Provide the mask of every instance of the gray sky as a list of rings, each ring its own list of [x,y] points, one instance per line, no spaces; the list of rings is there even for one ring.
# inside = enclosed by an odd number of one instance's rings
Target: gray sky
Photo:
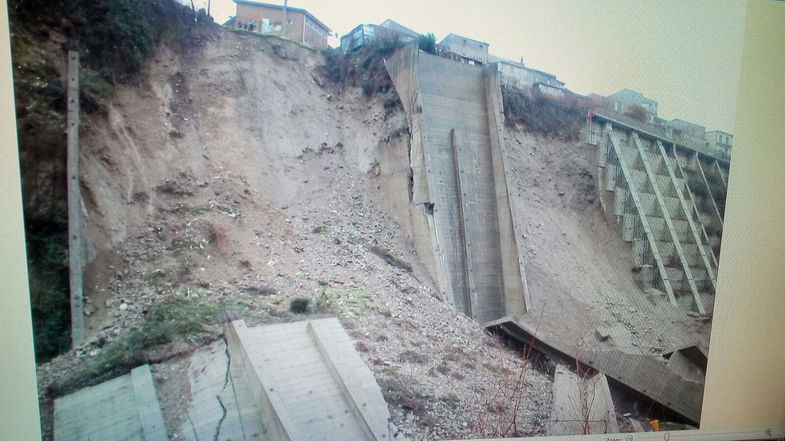
[[[716,129],[733,132],[742,46],[745,3],[737,0],[664,0],[652,1],[630,0],[496,0],[492,1],[442,0],[399,0],[382,2],[351,0],[290,0],[288,5],[306,9],[342,36],[360,23],[378,23],[390,18],[421,33],[433,32],[439,41],[450,32],[489,42],[491,54],[515,60],[522,58],[528,66],[556,74],[573,91],[584,94],[594,92],[606,95],[625,87],[637,90],[657,100],[661,117],[686,119],[706,126],[708,130]],[[232,0],[210,0],[216,21],[222,22],[236,11]],[[281,5],[284,0],[267,0]]]

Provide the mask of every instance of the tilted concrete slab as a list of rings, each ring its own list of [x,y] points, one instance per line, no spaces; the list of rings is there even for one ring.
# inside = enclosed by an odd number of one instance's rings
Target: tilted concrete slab
[[[587,365],[674,411],[690,421],[697,424],[700,420],[703,391],[703,383],[690,378],[686,378],[670,368],[664,358],[654,355],[626,352],[617,348],[606,348],[595,346],[584,348],[570,344],[557,336],[537,329],[536,319],[528,316],[511,316],[489,323],[486,327],[499,329],[513,338],[528,344],[534,342],[534,346],[549,351],[554,351]]]
[[[110,440],[125,441],[164,441],[169,439],[155,390],[149,365],[144,365],[134,369],[131,373],[56,399],[54,405],[54,438],[58,441]]]
[[[428,232],[428,238],[416,233],[412,239],[425,258],[441,291],[459,310],[482,323],[510,314],[526,312],[528,304],[525,276],[514,229],[507,189],[508,183],[504,164],[505,146],[501,131],[503,116],[497,71],[493,69],[467,65],[422,52],[414,45],[403,48],[385,64],[409,117],[411,136],[410,168],[412,173],[411,205],[422,208],[423,216],[406,212],[395,213],[404,224],[417,222],[422,226],[410,229],[417,233]]]
[[[248,328],[242,320],[231,322],[225,332],[229,348],[229,356],[246,383],[249,391],[259,405],[259,417],[265,428],[265,439],[275,440],[366,440],[383,441],[392,439],[389,411],[373,375],[357,354],[348,336],[335,318]]]
[[[548,431],[550,435],[601,434],[618,432],[615,410],[606,376],[601,373],[579,375],[562,366],[557,366],[552,387],[553,395],[553,409]]]

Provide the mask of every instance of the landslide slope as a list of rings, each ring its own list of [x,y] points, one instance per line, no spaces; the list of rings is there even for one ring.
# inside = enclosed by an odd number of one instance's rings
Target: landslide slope
[[[369,99],[357,88],[336,89],[319,74],[325,56],[284,40],[219,29],[203,45],[176,51],[164,44],[147,64],[140,84],[119,86],[104,115],[91,117],[82,128],[81,181],[87,213],[87,234],[96,256],[85,272],[88,343],[38,368],[46,427],[52,398],[66,391],[65,384],[119,341],[143,330],[152,310],[172,299],[194,299],[238,313],[251,325],[301,319],[303,315],[289,311],[292,299],[308,299],[307,316],[338,315],[382,387],[395,422],[404,434],[424,439],[546,433],[551,404],[550,375],[528,367],[519,353],[509,350],[439,298],[410,241],[395,222],[381,210],[385,196],[379,192],[373,178],[379,159],[392,153],[381,149],[408,144],[403,112],[390,110],[379,97]],[[153,368],[170,433],[179,433],[189,398],[180,376],[194,343],[184,340],[145,350],[142,359],[155,363]],[[515,386],[523,368],[526,382]],[[517,426],[508,424],[517,413]]]

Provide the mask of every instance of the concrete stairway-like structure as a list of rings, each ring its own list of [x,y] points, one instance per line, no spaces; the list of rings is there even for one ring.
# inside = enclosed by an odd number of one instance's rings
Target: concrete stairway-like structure
[[[355,351],[351,341],[336,318],[248,328],[242,320],[231,322],[225,330],[233,378],[241,380],[258,406],[260,419],[265,429],[264,440],[307,441],[311,440],[380,441],[392,439],[389,423],[389,410],[371,372]]]
[[[420,51],[414,44],[402,49],[385,64],[409,117],[412,138],[411,143],[410,166],[412,175],[409,213],[404,213],[414,225],[413,239],[420,254],[442,292],[458,309],[481,323],[497,319],[505,315],[524,313],[529,303],[523,269],[513,228],[503,157],[506,148],[501,134],[503,119],[497,72],[493,69],[459,63]]]
[[[722,230],[722,217],[703,170],[705,160],[696,153],[620,124],[605,120],[598,148],[598,159],[601,199],[607,217],[618,225],[623,239],[631,243],[635,266],[644,284],[664,291],[673,305],[691,308],[703,313],[711,309],[716,282],[720,238]],[[714,158],[711,163],[725,183],[725,172]],[[689,188],[697,183],[702,188]]]

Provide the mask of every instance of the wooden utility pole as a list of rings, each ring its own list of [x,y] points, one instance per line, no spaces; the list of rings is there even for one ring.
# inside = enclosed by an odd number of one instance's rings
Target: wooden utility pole
[[[72,346],[78,346],[84,342],[83,284],[82,279],[83,264],[82,260],[81,197],[79,175],[79,137],[80,115],[79,92],[79,52],[75,50],[69,50],[68,55],[67,124],[67,182],[68,204],[68,236],[69,248],[71,327]]]

